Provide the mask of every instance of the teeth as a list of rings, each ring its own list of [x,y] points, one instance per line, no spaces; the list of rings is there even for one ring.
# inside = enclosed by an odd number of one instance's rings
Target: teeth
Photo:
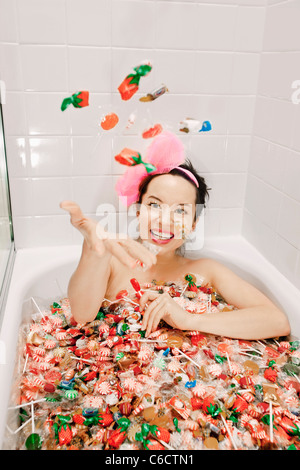
[[[161,235],[161,233],[156,232],[153,230],[151,230],[152,234],[156,237],[162,239],[169,239],[173,237],[173,235],[165,236]]]

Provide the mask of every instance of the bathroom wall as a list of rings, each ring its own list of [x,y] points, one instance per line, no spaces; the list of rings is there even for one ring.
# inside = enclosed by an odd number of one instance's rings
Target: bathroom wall
[[[268,5],[266,15],[257,96],[250,156],[242,233],[256,247],[293,283],[300,289],[300,117],[300,1],[285,1]]]
[[[0,0],[0,83],[5,85],[4,115],[16,248],[62,244],[81,243],[81,237],[70,224],[68,215],[58,207],[62,199],[74,199],[87,215],[94,216],[98,205],[104,202],[114,204],[117,211],[124,215],[124,208],[119,206],[113,187],[123,168],[112,159],[125,145],[144,152],[148,143],[141,138],[141,131],[157,122],[181,135],[191,159],[212,189],[205,215],[205,237],[241,233],[245,198],[247,203],[247,217],[243,227],[243,232],[253,238],[252,223],[256,226],[260,220],[248,203],[252,186],[262,181],[254,172],[255,148],[260,149],[267,141],[257,131],[259,119],[254,114],[265,105],[263,73],[268,59],[268,47],[269,13],[264,40],[266,10],[271,9],[266,0],[167,1],[95,0]],[[141,80],[139,93],[128,102],[122,102],[117,88],[131,69],[145,59],[152,60],[153,71]],[[79,90],[90,90],[90,107],[79,110],[70,107],[64,112],[59,111],[62,99]],[[210,133],[195,135],[179,132],[179,123],[187,117],[211,121],[213,129]],[[114,110],[120,115],[120,124],[112,132],[101,132],[99,125],[102,114],[108,110]],[[141,103],[138,98],[164,83],[170,91],[152,103]],[[253,128],[256,130],[248,184],[250,190],[245,194]],[[265,50],[258,101],[256,101],[262,46]],[[136,124],[129,130],[124,129],[130,113],[137,114]],[[282,142],[271,142],[276,148],[282,148]]]

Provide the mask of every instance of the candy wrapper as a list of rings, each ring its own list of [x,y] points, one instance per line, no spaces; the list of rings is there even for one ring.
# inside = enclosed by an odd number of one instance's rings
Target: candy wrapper
[[[152,69],[151,63],[147,61],[134,68],[134,72],[126,76],[126,77],[123,81],[118,88],[120,94],[122,99],[126,101],[132,98],[132,97],[138,90],[141,77],[148,75]]]
[[[163,131],[163,128],[161,124],[155,124],[154,126],[143,131],[142,136],[145,140],[146,139],[154,137],[159,134]]]
[[[73,94],[69,97],[64,99],[61,105],[61,109],[62,111],[66,110],[68,106],[72,105],[76,108],[81,108],[89,106],[89,92],[87,91],[80,91],[78,92]]]
[[[107,114],[102,117],[100,125],[103,130],[110,130],[114,128],[118,123],[119,122],[119,118],[117,114],[113,112]]]
[[[156,100],[158,98],[170,90],[164,85],[162,85],[162,86],[156,89],[149,93],[145,96],[141,97],[140,100],[142,102],[148,102]]]
[[[210,131],[212,128],[210,121],[204,121],[201,126],[201,122],[197,120],[192,118],[186,118],[184,121],[180,122],[181,126],[180,131],[187,133],[191,133],[206,132]]]
[[[222,312],[234,309],[215,290],[213,286],[205,285],[194,273],[187,273],[181,282],[155,282],[141,283],[135,278],[131,279],[131,290],[121,289],[114,300],[104,299],[96,319],[86,324],[78,324],[73,320],[68,299],[63,298],[25,319],[20,329],[19,352],[9,410],[4,448],[16,449],[71,450],[203,450],[207,449],[232,450],[268,450],[300,449],[300,436],[299,401],[300,341],[289,338],[276,338],[265,341],[246,341],[205,334],[198,331],[183,331],[171,328],[163,320],[147,338],[141,327],[142,314],[139,310],[139,297],[148,289],[168,294],[185,309],[195,314]]]

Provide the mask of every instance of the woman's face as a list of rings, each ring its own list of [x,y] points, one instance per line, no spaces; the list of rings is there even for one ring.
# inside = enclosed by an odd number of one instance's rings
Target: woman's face
[[[140,236],[141,240],[146,240],[160,248],[161,252],[174,251],[183,244],[186,237],[195,227],[196,197],[196,189],[193,184],[181,177],[176,175],[165,174],[153,178],[149,183],[146,191],[143,196],[139,211],[139,222]]]

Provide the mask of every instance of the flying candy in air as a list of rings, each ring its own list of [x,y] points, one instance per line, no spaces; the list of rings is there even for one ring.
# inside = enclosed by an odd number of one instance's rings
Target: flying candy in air
[[[161,133],[163,130],[163,126],[162,128],[161,124],[156,124],[152,127],[147,129],[142,133],[142,137],[145,139],[154,137]]]
[[[140,100],[142,102],[147,102],[155,100],[161,96],[165,93],[169,91],[167,87],[164,85],[162,85],[162,86],[154,90],[150,93],[149,93],[145,96],[141,97]]]
[[[105,115],[101,120],[101,124],[100,124],[103,130],[110,130],[112,129],[118,124],[119,120],[118,115],[112,112]]]
[[[126,101],[128,100],[138,91],[140,79],[145,76],[152,70],[152,66],[149,61],[146,61],[141,64],[133,69],[134,73],[128,74],[118,88],[122,99]]]
[[[89,105],[89,92],[87,91],[79,91],[79,92],[72,94],[71,97],[68,97],[64,99],[61,105],[61,109],[62,111],[66,110],[68,106],[72,104],[75,108],[81,108],[85,107]]]
[[[190,133],[203,132],[210,131],[212,128],[210,121],[204,121],[201,126],[200,121],[192,118],[187,118],[179,123],[183,126],[179,130],[186,133]]]
[[[153,171],[156,170],[156,167],[150,163],[146,162],[143,161],[141,155],[137,152],[128,148],[124,148],[119,154],[114,157],[117,162],[126,166],[134,166],[139,164],[143,164],[148,174],[149,173]]]
[[[131,128],[134,124],[136,120],[136,115],[135,113],[131,113],[128,118],[126,126],[126,130],[127,129]]]

